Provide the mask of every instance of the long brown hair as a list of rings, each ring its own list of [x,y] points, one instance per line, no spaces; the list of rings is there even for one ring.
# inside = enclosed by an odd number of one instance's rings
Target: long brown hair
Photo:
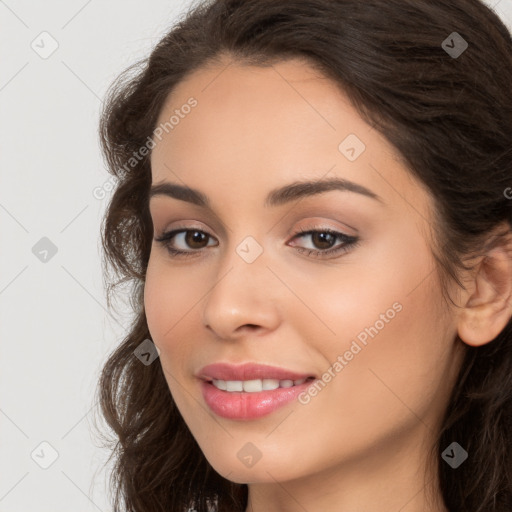
[[[170,91],[191,72],[226,55],[238,63],[266,66],[293,57],[303,58],[340,86],[363,118],[395,145],[413,175],[423,182],[436,200],[435,255],[443,285],[452,279],[462,286],[458,276],[468,257],[490,249],[489,233],[505,223],[507,234],[512,223],[512,202],[504,192],[512,185],[512,38],[507,28],[494,12],[478,0],[249,0],[209,0],[191,7],[154,48],[149,57],[126,69],[110,87],[100,121],[101,148],[116,184],[101,226],[108,305],[118,284],[127,283],[134,316],[127,335],[109,357],[102,370],[97,391],[103,417],[115,436],[109,446],[116,463],[109,482],[115,491],[114,510],[184,512],[192,507],[199,511],[243,512],[247,504],[248,487],[224,479],[209,465],[174,403],[159,361],[144,366],[133,351],[150,336],[144,311],[143,286],[154,232],[147,202],[151,175],[149,156],[134,158],[153,134],[159,113]],[[492,342],[478,348],[468,346],[432,455],[438,469],[443,501],[452,512],[511,512],[512,506],[512,321]],[[458,469],[453,469],[440,457],[442,450],[456,440],[470,455]],[[453,36],[469,45],[460,55],[451,55],[443,41],[454,47]]]

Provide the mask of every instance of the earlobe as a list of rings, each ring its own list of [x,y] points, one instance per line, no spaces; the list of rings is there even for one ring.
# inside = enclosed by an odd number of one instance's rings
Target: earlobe
[[[471,346],[481,346],[494,340],[508,323],[512,316],[512,253],[510,244],[507,246],[501,245],[489,251],[479,264],[478,269],[474,277],[473,292],[459,312],[458,325],[458,333],[463,342]]]

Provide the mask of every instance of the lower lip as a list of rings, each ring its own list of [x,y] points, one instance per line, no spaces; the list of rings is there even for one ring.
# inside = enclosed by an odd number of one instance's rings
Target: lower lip
[[[258,392],[230,392],[221,390],[217,388],[210,382],[202,381],[202,394],[206,403],[215,414],[224,418],[240,420],[250,420],[259,418],[267,415],[289,403],[294,400],[312,384],[316,380],[310,379],[301,384],[287,388],[280,388]]]

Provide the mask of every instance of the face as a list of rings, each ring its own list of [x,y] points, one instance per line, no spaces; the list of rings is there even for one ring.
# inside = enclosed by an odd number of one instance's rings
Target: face
[[[415,181],[386,139],[362,120],[341,90],[302,61],[292,60],[265,68],[236,65],[201,68],[174,89],[161,112],[158,126],[175,115],[173,126],[156,139],[151,159],[153,185],[172,184],[195,189],[209,200],[204,205],[162,188],[149,199],[155,239],[176,230],[166,242],[153,240],[145,287],[145,306],[148,324],[172,395],[186,424],[213,468],[228,479],[240,483],[284,481],[340,471],[356,461],[396,461],[400,457],[418,460],[428,438],[435,430],[460,364],[455,324],[442,301],[431,249],[432,197]],[[223,391],[199,377],[204,366],[215,363],[268,365],[312,379],[292,387],[263,391],[236,391],[238,383]],[[281,195],[275,191],[299,183],[331,180],[352,184],[347,187],[296,187]],[[198,103],[192,108],[183,108],[192,96]],[[261,378],[275,379],[276,375],[263,371]],[[245,380],[259,380],[247,372]]]

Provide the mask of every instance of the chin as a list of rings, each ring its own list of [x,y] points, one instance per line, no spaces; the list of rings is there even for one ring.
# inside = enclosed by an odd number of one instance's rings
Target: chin
[[[301,476],[291,473],[289,468],[294,466],[281,459],[285,466],[284,468],[277,467],[273,460],[268,460],[264,462],[262,458],[254,466],[245,468],[243,463],[236,458],[235,461],[231,460],[227,461],[209,461],[215,471],[223,477],[232,482],[240,484],[269,483],[274,483],[277,481],[283,481],[292,480]]]

